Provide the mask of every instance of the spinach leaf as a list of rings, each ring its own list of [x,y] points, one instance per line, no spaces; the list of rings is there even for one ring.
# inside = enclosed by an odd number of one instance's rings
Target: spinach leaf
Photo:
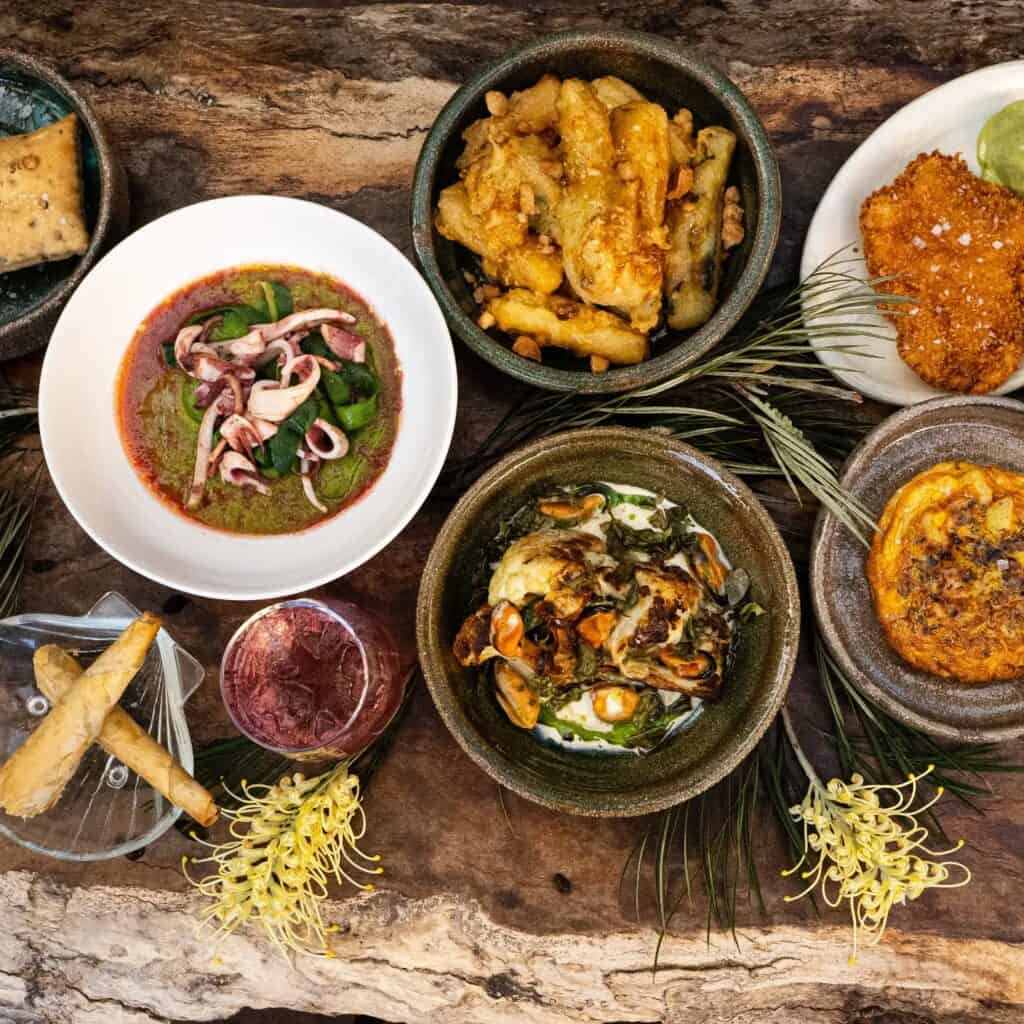
[[[336,407],[343,407],[351,403],[352,397],[352,390],[348,382],[341,374],[322,367],[320,385],[328,400]]]
[[[241,311],[243,307],[229,309],[223,315],[221,322],[213,327],[210,332],[210,340],[215,341],[225,341],[239,338],[248,333],[251,324],[259,321],[249,319],[249,313]]]
[[[368,398],[377,395],[379,388],[379,383],[375,373],[364,364],[342,359],[341,371],[339,371],[355,392],[364,398]]]
[[[173,342],[167,342],[161,346],[165,362],[168,368],[176,368],[177,364],[174,352],[174,346]]]
[[[291,314],[294,308],[291,294],[289,289],[278,282],[270,281],[258,281],[258,287],[262,293],[263,304],[269,322],[274,322]]]
[[[182,379],[181,392],[181,406],[187,418],[197,424],[201,423],[206,411],[195,404],[195,395],[199,382],[190,377],[186,376]]]
[[[214,316],[225,316],[229,313],[234,313],[245,320],[248,325],[263,322],[265,318],[265,310],[244,304],[240,305],[227,305],[200,311],[188,319],[187,324],[192,325],[204,322]]]
[[[318,415],[318,403],[315,396],[311,396],[297,408],[293,414],[280,425],[278,430],[267,445],[271,466],[282,475],[289,472],[295,467],[297,450],[303,442],[306,431]]]
[[[317,417],[335,426],[340,426],[336,415],[334,409],[326,396],[318,389],[314,393],[318,406]]]
[[[324,341],[318,329],[314,330],[300,341],[300,350],[304,353],[319,356],[333,360],[336,358]]]

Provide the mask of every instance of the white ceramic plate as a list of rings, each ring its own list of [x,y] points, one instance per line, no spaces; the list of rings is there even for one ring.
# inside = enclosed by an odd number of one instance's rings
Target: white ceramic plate
[[[869,276],[862,256],[859,223],[860,205],[869,194],[892,181],[917,154],[937,150],[950,155],[961,153],[974,173],[979,171],[976,155],[977,136],[986,119],[1012,101],[1024,99],[1024,61],[1014,61],[975,71],[926,93],[893,115],[869,136],[840,169],[818,205],[805,240],[801,268],[802,279],[831,255],[848,246],[856,259],[843,269],[862,278]],[[819,358],[840,380],[872,398],[895,405],[908,405],[947,394],[926,384],[897,356],[895,328],[879,314],[862,315],[860,323],[881,337],[849,338],[822,337],[817,344]],[[1024,366],[994,393],[1003,395],[1024,385]],[[822,351],[822,347],[838,343],[855,344],[866,354]]]
[[[280,197],[245,196],[212,200],[174,211],[128,237],[95,266],[68,302],[54,330],[44,362],[40,386],[40,431],[48,469],[64,502],[86,532],[116,558],[134,570],[175,589],[203,596],[242,600],[265,599],[300,592],[345,574],[370,558],[393,539],[421,506],[440,472],[453,433],[458,386],[453,349],[442,313],[422,278],[396,247],[361,223],[321,205]],[[175,290],[218,270],[254,263],[287,264],[333,275],[360,295],[390,329],[402,371],[402,410],[395,445],[387,467],[372,489],[349,509],[298,534],[263,537],[234,535],[206,527],[168,508],[140,480],[123,450],[115,414],[115,385],[121,361],[137,327],[148,313]]]

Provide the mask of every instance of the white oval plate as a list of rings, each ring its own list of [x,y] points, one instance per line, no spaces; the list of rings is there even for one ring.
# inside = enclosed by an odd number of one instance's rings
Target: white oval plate
[[[40,433],[47,465],[61,498],[86,532],[120,562],[151,579],[190,594],[237,600],[267,599],[300,592],[343,575],[365,562],[393,539],[420,508],[441,470],[453,433],[458,395],[454,352],[442,313],[424,281],[396,247],[366,226],[325,206],[282,197],[240,196],[202,202],[173,212],[132,234],[98,262],[73,295],[56,324],[42,368],[39,402]],[[357,503],[321,524],[295,534],[258,537],[216,531],[168,508],[139,478],[124,451],[116,421],[115,390],[121,360],[140,322],[163,300],[179,288],[216,271],[256,263],[292,265],[332,275],[361,295],[390,330],[402,372],[402,411],[393,453],[382,475]]]
[[[1024,99],[1024,61],[1013,61],[979,70],[942,85],[908,104],[877,128],[847,160],[828,187],[815,212],[805,240],[801,266],[802,280],[831,255],[845,248],[855,258],[843,268],[859,278],[869,277],[862,255],[859,218],[862,201],[875,190],[893,181],[917,154],[937,150],[950,155],[961,153],[974,173],[979,171],[976,155],[976,138],[986,119],[1012,101]],[[898,357],[895,327],[878,313],[860,315],[858,322],[881,337],[845,338],[822,336],[814,343],[819,358],[839,380],[869,397],[895,405],[909,405],[947,394],[925,383]],[[1024,366],[993,393],[1003,395],[1024,385]],[[854,344],[862,351],[857,353],[823,351],[828,345]]]

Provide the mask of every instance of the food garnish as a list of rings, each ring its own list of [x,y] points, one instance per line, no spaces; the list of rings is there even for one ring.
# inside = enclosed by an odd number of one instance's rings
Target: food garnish
[[[55,806],[89,748],[100,736],[108,716],[141,666],[148,650],[160,628],[160,619],[146,612],[123,632],[70,687],[23,743],[0,768],[0,806],[12,815],[26,818],[35,816]],[[42,647],[35,654],[34,663],[41,663],[50,656],[50,648]]]
[[[539,494],[509,516],[486,554],[479,578],[481,602],[459,629],[452,648],[460,664],[480,670],[482,699],[493,699],[516,727],[537,731],[540,738],[576,749],[644,752],[677,730],[703,701],[718,699],[735,645],[737,623],[754,604],[746,600],[750,580],[742,570],[732,570],[716,540],[679,505],[648,490],[600,482]]]
[[[890,499],[881,517],[866,568],[879,620],[890,644],[905,661],[924,671],[970,683],[1016,678],[1024,674],[1024,474],[962,462],[939,463],[905,483]]]
[[[379,857],[363,855],[358,845],[365,832],[366,821],[360,798],[358,777],[349,773],[346,761],[329,771],[308,780],[300,773],[284,776],[274,785],[243,783],[238,807],[222,812],[231,821],[229,841],[216,844],[197,839],[213,851],[206,858],[181,857],[184,874],[210,902],[200,913],[201,927],[210,928],[219,939],[250,923],[260,928],[287,959],[293,952],[333,958],[326,939],[336,928],[324,922],[321,909],[329,880],[347,881],[365,892],[374,887],[352,876],[356,873],[380,875]],[[215,872],[198,881],[189,875],[188,865],[216,864]]]
[[[360,495],[384,467],[395,432],[399,400],[394,356],[386,330],[363,304],[332,279],[293,268],[242,268],[199,281],[166,301],[141,327],[122,367],[121,426],[125,444],[139,473],[180,510],[213,526],[245,532],[274,533],[299,529],[334,513]]]
[[[83,210],[81,164],[78,137],[78,116],[73,112],[62,119],[30,133],[0,138],[0,274],[45,262],[65,259],[85,253],[90,242]]]
[[[541,361],[545,347],[558,347],[590,360],[592,372],[643,361],[649,354],[649,334],[665,322],[673,329],[691,329],[707,321],[716,307],[724,255],[744,238],[739,190],[726,184],[737,138],[727,128],[708,126],[695,133],[692,114],[682,109],[673,117],[623,80],[609,76],[589,82],[546,75],[532,87],[507,97],[497,91],[487,94],[489,116],[473,123],[464,131],[465,149],[457,163],[460,180],[439,193],[436,223],[439,233],[472,251],[482,261],[473,296],[481,306],[480,327],[501,329],[521,357]]]
[[[865,199],[860,220],[866,261],[871,277],[880,278],[885,291],[917,300],[915,304],[892,310],[900,357],[920,378],[938,389],[969,393],[986,393],[1000,386],[1019,368],[1024,351],[1024,296],[1020,269],[1024,255],[1024,201],[1009,189],[980,179],[972,174],[961,157],[933,153],[920,155],[891,183]]]
[[[981,170],[981,175],[985,180],[1008,187],[1019,195],[1024,195],[1024,100],[1018,100],[1007,105],[988,119],[979,134],[977,142],[977,155]]]
[[[930,831],[918,821],[938,800],[944,791],[940,785],[931,800],[914,808],[919,781],[932,772],[934,766],[898,785],[868,785],[860,774],[852,774],[849,784],[836,777],[824,785],[798,747],[796,752],[811,782],[802,803],[790,807],[790,815],[802,828],[804,852],[797,864],[782,873],[785,878],[803,868],[799,877],[809,883],[799,895],[784,897],[790,903],[818,889],[825,903],[833,908],[848,903],[853,927],[853,948],[849,961],[855,963],[859,945],[875,945],[881,941],[892,908],[918,898],[928,888],[960,888],[971,881],[971,871],[961,862],[938,860],[963,848],[962,839],[945,851],[932,851],[925,846]],[[951,882],[954,872],[961,876]]]

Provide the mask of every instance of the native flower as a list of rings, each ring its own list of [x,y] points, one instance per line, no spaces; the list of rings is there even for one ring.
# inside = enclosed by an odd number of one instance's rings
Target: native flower
[[[200,914],[200,927],[209,926],[219,938],[247,924],[259,925],[286,957],[293,951],[332,958],[326,936],[336,928],[324,924],[320,906],[327,897],[329,879],[346,880],[366,892],[374,887],[355,878],[348,871],[380,875],[382,868],[374,866],[380,857],[367,857],[357,847],[365,831],[365,817],[360,800],[358,776],[351,775],[345,762],[312,780],[299,773],[282,777],[275,786],[243,783],[239,807],[221,812],[230,822],[231,839],[221,844],[203,843],[213,851],[206,858],[181,858],[186,877],[210,902]],[[188,875],[187,864],[216,863],[217,871],[197,882]]]
[[[963,839],[946,851],[930,851],[925,845],[929,830],[917,820],[942,796],[943,788],[938,786],[934,798],[914,809],[919,781],[935,769],[933,764],[919,776],[911,775],[900,785],[867,785],[860,774],[853,774],[849,783],[834,778],[825,786],[797,748],[797,756],[811,781],[803,802],[789,809],[794,821],[803,823],[804,852],[799,862],[782,874],[787,877],[803,867],[800,877],[809,883],[799,895],[785,897],[787,902],[797,900],[818,888],[829,907],[849,904],[853,927],[853,950],[849,963],[854,964],[859,943],[873,945],[880,941],[892,908],[917,898],[928,888],[955,888],[968,884],[971,872],[960,862],[939,860],[963,847]]]

